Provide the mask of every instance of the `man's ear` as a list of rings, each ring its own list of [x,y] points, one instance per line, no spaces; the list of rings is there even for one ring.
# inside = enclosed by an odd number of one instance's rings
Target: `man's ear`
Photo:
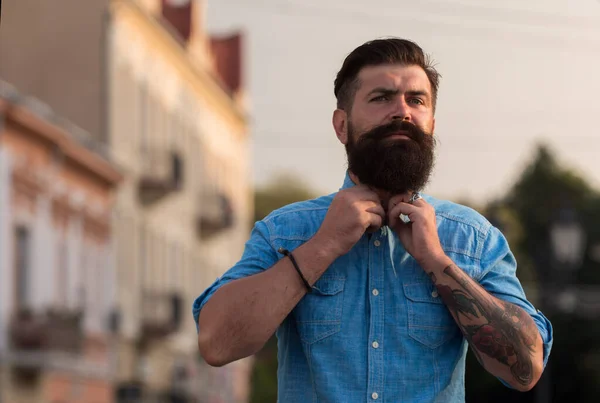
[[[432,123],[431,133],[434,134],[435,134],[435,125],[436,121],[434,116]]]
[[[340,109],[336,109],[333,114],[332,121],[335,132],[338,139],[342,144],[346,145],[348,141],[348,115],[344,110]]]

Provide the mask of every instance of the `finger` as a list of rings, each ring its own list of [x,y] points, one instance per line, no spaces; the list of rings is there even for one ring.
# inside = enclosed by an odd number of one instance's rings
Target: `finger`
[[[367,225],[365,231],[368,232],[374,232],[378,230],[382,227],[385,218],[377,214],[369,212],[366,212],[367,216]]]
[[[388,224],[391,228],[395,228],[400,224],[405,224],[399,219],[400,212],[397,206],[397,202],[394,206],[389,209],[387,214]]]
[[[408,215],[412,214],[416,212],[421,208],[419,207],[409,203],[404,202],[400,202],[394,206],[389,210],[389,214],[392,215],[392,214],[397,216],[401,213]]]
[[[373,202],[369,201],[367,202],[363,202],[362,207],[367,214],[371,215],[375,215],[380,218],[375,225],[372,223],[373,219],[371,216],[366,219],[372,224],[369,225],[368,232],[373,232],[379,229],[383,224],[386,220],[386,214],[382,206],[378,203]]]
[[[397,215],[392,215],[391,210],[388,214],[387,218],[388,226],[391,228],[396,228],[401,222],[401,220],[399,218],[399,214]]]
[[[420,199],[414,200],[414,201],[409,204],[411,204],[417,207],[422,207],[429,206],[429,204],[424,200],[426,199],[421,198]]]
[[[388,211],[390,210],[396,205],[401,202],[405,202],[405,203],[409,202],[411,196],[407,193],[402,193],[404,194],[395,195],[389,199],[388,206]]]
[[[423,197],[416,200],[410,202],[412,194],[404,193],[405,194],[396,195],[391,198],[390,199],[388,203],[388,210],[390,210],[396,205],[401,202],[412,204],[418,206],[423,206],[428,204]]]
[[[404,214],[408,216],[411,220],[411,222],[415,222],[420,212],[420,207],[404,202],[400,202],[391,209],[388,214],[388,218],[390,225],[395,226],[402,221],[398,218],[400,214]]]
[[[366,207],[366,211],[378,215],[384,219],[386,218],[386,213],[382,205],[377,203],[372,203],[367,209]]]
[[[397,195],[393,197],[389,200],[388,207],[388,211],[392,211],[394,207],[400,203],[405,203],[421,208],[426,208],[432,207],[422,198],[410,202],[410,198],[408,194],[403,194],[401,195]]]
[[[350,189],[352,194],[356,195],[357,198],[361,200],[367,200],[372,201],[377,203],[381,203],[380,197],[375,192],[365,185],[358,185]]]

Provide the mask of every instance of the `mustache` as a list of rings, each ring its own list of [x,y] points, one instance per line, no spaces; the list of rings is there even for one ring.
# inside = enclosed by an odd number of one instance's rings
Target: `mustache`
[[[403,132],[410,139],[420,144],[421,144],[425,141],[427,134],[421,129],[414,124],[407,121],[393,121],[387,124],[379,126],[364,134],[362,139],[370,141],[379,141],[399,132]]]

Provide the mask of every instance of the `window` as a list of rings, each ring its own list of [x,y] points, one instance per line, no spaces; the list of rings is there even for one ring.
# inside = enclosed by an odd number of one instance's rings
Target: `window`
[[[148,108],[149,104],[147,87],[145,83],[141,82],[138,85],[138,99],[137,105],[138,115],[139,135],[141,152],[144,158],[148,147]]]
[[[173,184],[177,189],[181,189],[183,182],[183,162],[181,156],[177,152],[173,152],[171,156],[171,160],[173,179]]]
[[[149,236],[147,231],[143,223],[140,223],[139,228],[139,244],[140,278],[140,286],[142,290],[145,288],[148,282],[149,272],[149,260],[147,254],[151,250],[149,246]]]
[[[67,243],[63,234],[58,234],[57,241],[57,271],[58,279],[57,283],[58,289],[58,293],[56,301],[61,308],[67,307],[68,286],[70,283],[68,273],[68,260]]]
[[[15,229],[15,259],[16,289],[17,309],[30,308],[31,296],[31,235],[29,229],[22,226],[20,226]]]

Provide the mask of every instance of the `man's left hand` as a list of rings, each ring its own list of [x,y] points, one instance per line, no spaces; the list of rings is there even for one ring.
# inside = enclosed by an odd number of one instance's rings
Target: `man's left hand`
[[[441,246],[437,230],[435,209],[422,198],[418,199],[411,203],[408,203],[409,195],[398,195],[390,198],[388,208],[388,225],[395,231],[407,252],[424,268],[438,262],[448,260]],[[399,218],[400,214],[407,215],[410,219],[410,223],[405,223]]]

